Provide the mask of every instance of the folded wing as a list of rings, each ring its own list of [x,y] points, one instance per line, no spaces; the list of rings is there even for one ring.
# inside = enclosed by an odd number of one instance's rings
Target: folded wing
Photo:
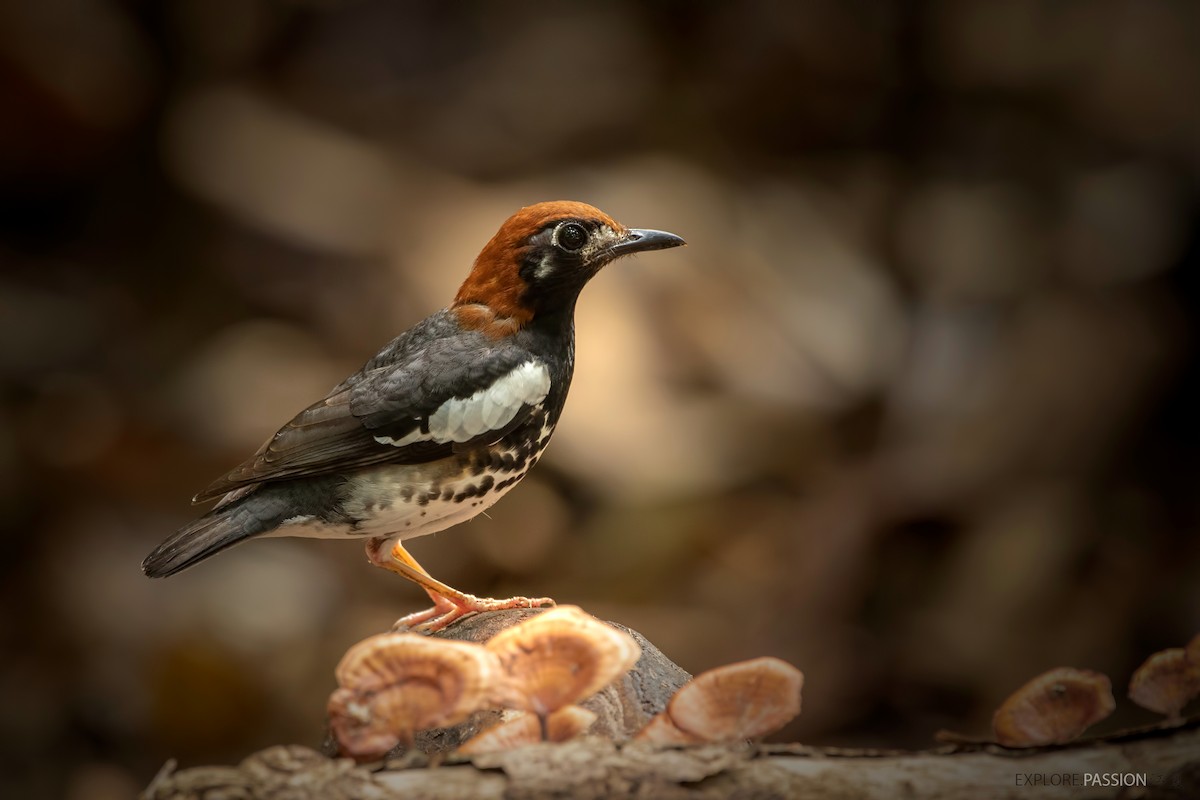
[[[423,463],[446,457],[456,451],[497,440],[526,420],[551,390],[548,366],[511,342],[498,343],[467,334],[436,340],[396,356],[395,362],[367,368],[336,388],[329,396],[298,414],[259,449],[255,455],[199,493],[193,500],[198,503],[265,482],[329,474],[380,463]]]

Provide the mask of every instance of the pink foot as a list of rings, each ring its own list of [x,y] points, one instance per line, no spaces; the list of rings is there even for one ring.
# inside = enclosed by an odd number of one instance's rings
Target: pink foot
[[[409,631],[425,633],[432,633],[442,630],[452,623],[465,616],[475,613],[516,608],[528,608],[551,607],[555,605],[555,600],[545,597],[539,598],[515,597],[504,599],[482,598],[471,595],[464,595],[463,599],[453,598],[438,598],[433,607],[401,617],[393,626],[392,631]]]
[[[427,621],[447,614],[455,610],[456,606],[447,598],[436,597],[434,605],[430,608],[403,616],[394,623],[391,631],[396,632],[410,630]]]

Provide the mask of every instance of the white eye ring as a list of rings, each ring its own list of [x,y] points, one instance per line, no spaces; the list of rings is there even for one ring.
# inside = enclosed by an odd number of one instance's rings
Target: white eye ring
[[[557,227],[554,234],[553,241],[558,248],[567,252],[577,252],[585,246],[588,240],[588,234],[584,226],[576,222],[564,222]]]

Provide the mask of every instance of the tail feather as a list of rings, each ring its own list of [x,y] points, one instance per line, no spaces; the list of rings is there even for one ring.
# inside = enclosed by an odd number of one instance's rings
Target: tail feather
[[[223,550],[264,531],[263,524],[248,514],[239,513],[240,509],[219,508],[182,528],[157,547],[142,561],[142,569],[145,575],[152,578],[167,577],[177,573]]]

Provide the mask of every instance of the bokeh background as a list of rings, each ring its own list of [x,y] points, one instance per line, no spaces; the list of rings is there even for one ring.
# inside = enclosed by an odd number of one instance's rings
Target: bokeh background
[[[186,765],[232,762],[270,743],[318,743],[334,664],[348,645],[424,604],[415,587],[366,565],[358,544],[288,540],[251,543],[166,582],[142,578],[139,560],[195,512],[187,499],[407,326],[447,303],[478,249],[512,210],[543,199],[584,199],[630,224],[679,232],[691,246],[614,265],[585,290],[578,313],[578,368],[571,399],[546,459],[489,517],[414,543],[412,550],[443,580],[481,594],[548,594],[639,629],[688,671],[772,653],[806,671],[804,715],[778,738],[817,744],[923,747],[940,727],[985,735],[993,706],[1025,679],[1055,665],[1090,667],[1112,675],[1117,695],[1142,657],[1200,631],[1196,314],[1200,296],[1200,5],[1169,0],[663,3],[400,3],[383,0],[46,0],[0,5],[0,509],[4,555],[0,580],[0,797],[102,799],[132,796],[169,756]],[[1107,729],[1152,718],[1124,701]]]

